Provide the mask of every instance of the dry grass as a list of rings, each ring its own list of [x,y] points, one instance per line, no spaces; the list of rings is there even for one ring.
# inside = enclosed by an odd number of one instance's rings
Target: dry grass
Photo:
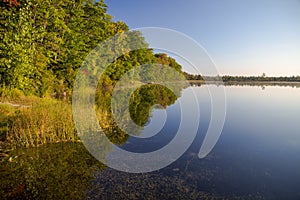
[[[74,123],[73,124],[71,105],[70,103],[49,98],[35,98],[31,97],[27,99],[23,97],[21,103],[30,107],[14,107],[8,104],[0,105],[1,122],[3,121],[1,129],[2,131],[2,141],[5,134],[5,142],[6,142],[15,147],[20,146],[26,147],[33,146],[33,147],[42,145],[48,143],[52,143],[64,141],[73,141],[78,140]]]

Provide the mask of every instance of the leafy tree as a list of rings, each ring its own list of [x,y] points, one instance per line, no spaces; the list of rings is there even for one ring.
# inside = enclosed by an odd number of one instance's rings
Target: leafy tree
[[[27,94],[35,94],[40,96],[71,91],[73,87],[74,80],[81,65],[86,57],[98,44],[116,34],[121,34],[122,37],[118,37],[115,43],[107,53],[113,53],[122,55],[106,70],[105,84],[114,83],[125,73],[134,67],[151,63],[160,63],[174,68],[178,71],[181,71],[181,66],[173,59],[162,54],[155,55],[151,49],[148,49],[148,45],[139,31],[131,31],[127,32],[129,29],[125,23],[120,21],[114,22],[112,18],[107,12],[107,7],[103,0],[98,1],[94,0],[24,0],[20,1],[14,0],[1,0],[0,5],[0,9],[1,15],[0,22],[0,84],[11,88],[15,88],[20,90]],[[131,80],[138,78],[139,74],[132,74]],[[127,49],[136,49],[137,46],[138,50],[130,52]],[[88,71],[94,75],[96,71]]]

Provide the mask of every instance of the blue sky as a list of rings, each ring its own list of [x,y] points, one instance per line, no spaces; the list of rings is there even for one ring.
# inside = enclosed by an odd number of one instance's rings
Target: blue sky
[[[300,75],[300,0],[185,0],[109,0],[105,0],[108,7],[108,12],[118,20],[124,21],[132,29],[143,27],[160,27],[172,29],[184,33],[195,40],[204,47],[215,63],[219,71],[223,75],[261,75],[263,72],[270,76],[281,76]]]

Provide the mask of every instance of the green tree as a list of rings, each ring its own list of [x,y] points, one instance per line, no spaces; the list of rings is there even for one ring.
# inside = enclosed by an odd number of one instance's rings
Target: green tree
[[[125,73],[134,67],[145,64],[156,63],[160,63],[174,68],[178,71],[181,71],[181,66],[173,59],[162,54],[155,55],[151,49],[148,49],[148,45],[140,32],[136,31],[128,31],[129,29],[125,23],[120,21],[114,22],[112,17],[107,12],[107,7],[103,0],[98,1],[94,0],[24,0],[20,1],[14,0],[0,0],[0,34],[0,84],[5,85],[10,88],[15,88],[20,90],[27,94],[35,94],[41,96],[57,93],[67,92],[72,90],[74,81],[78,71],[87,55],[102,42],[116,34],[120,34],[120,37],[116,37],[114,43],[109,50],[105,49],[105,54],[117,54],[121,55],[106,71],[106,84],[110,82],[113,84]],[[132,73],[131,78],[133,80],[139,77],[139,74]],[[93,75],[97,74],[97,70],[87,72]],[[129,49],[139,49],[130,52]],[[98,60],[94,64],[102,61]]]

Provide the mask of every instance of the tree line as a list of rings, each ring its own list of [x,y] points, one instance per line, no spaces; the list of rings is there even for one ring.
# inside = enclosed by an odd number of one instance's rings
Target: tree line
[[[113,46],[106,53],[115,53],[115,49],[122,49],[121,56],[117,59],[109,66],[101,79],[101,84],[107,86],[115,84],[122,76],[125,73],[136,66],[155,63],[169,66],[180,72],[189,80],[209,80],[213,81],[221,77],[204,77],[201,75],[190,74],[182,71],[182,67],[172,58],[163,53],[155,54],[146,42],[141,33],[134,31],[130,31],[126,23],[119,21],[114,21],[112,16],[107,11],[107,6],[103,0],[98,1],[93,0],[0,0],[0,87],[19,90],[26,94],[33,94],[41,97],[59,93],[71,93],[78,70],[81,66],[87,55],[100,43],[117,34],[129,32],[130,36],[127,34],[128,39],[116,44],[125,48],[117,48]],[[249,77],[239,76],[222,76],[224,82],[237,81],[300,81],[300,76],[286,77],[276,77],[254,76]],[[144,47],[138,50],[127,52],[126,49],[131,45],[130,41],[134,40],[137,45]],[[155,72],[152,76],[158,76]]]
[[[83,62],[86,57],[98,44],[115,35],[129,31],[128,25],[121,21],[114,21],[112,16],[107,13],[107,6],[103,0],[98,1],[93,0],[0,0],[0,83],[1,87],[13,88],[21,91],[26,94],[33,94],[39,96],[46,96],[50,94],[66,92],[71,93],[76,75]],[[142,35],[136,31],[131,31],[131,35],[135,38],[135,42],[141,43],[144,48],[129,52],[124,51],[120,57],[111,64],[101,79],[104,85],[114,84],[125,73],[134,67],[149,63],[156,63],[170,66],[181,72],[181,67],[174,59],[169,57],[165,54],[156,54],[151,50]],[[111,47],[107,53],[114,53],[116,47]],[[116,44],[127,46],[130,44]]]
[[[255,81],[262,82],[300,82],[300,76],[294,76],[286,77],[280,76],[282,77],[277,77],[259,76],[223,76],[222,79],[225,82],[251,82]]]
[[[300,82],[300,76],[291,76],[269,77],[264,75],[260,76],[231,76],[227,75],[223,76],[204,76],[197,74],[189,74],[185,72],[184,73],[184,74],[187,80],[212,81],[218,81],[222,80],[224,82],[269,82]]]

